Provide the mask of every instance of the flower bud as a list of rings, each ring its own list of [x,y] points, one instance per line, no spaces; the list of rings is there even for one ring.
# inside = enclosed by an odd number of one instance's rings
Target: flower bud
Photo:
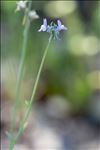
[[[17,6],[16,11],[18,11],[22,10],[26,8],[26,5],[28,1],[24,0],[26,1],[22,1],[22,0],[18,2],[17,1]]]
[[[32,20],[38,19],[39,17],[39,16],[36,12],[35,10],[31,10],[29,13],[29,18]]]

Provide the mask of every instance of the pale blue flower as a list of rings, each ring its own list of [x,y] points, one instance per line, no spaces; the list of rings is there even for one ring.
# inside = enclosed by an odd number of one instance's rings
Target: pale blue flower
[[[67,27],[66,27],[62,24],[60,20],[57,20],[57,24],[56,24],[53,22],[51,22],[49,26],[47,23],[47,19],[43,19],[43,23],[38,31],[41,32],[41,31],[46,32],[47,32],[53,35],[54,39],[57,38],[55,39],[59,39],[59,37],[58,37],[61,30],[67,30]]]
[[[62,24],[60,20],[57,20],[57,25],[58,23],[57,30],[59,31],[63,30],[67,30],[67,27],[66,27]]]
[[[43,31],[43,32],[47,30],[47,19],[43,19],[43,23],[38,31],[40,32]]]

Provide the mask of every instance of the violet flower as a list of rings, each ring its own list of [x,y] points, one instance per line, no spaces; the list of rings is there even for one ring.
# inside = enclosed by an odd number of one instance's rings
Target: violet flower
[[[47,19],[43,19],[43,23],[38,31],[39,32],[43,31],[43,32],[47,30]]]
[[[61,30],[67,30],[67,27],[66,27],[62,24],[60,20],[57,20],[57,24],[56,24],[53,22],[51,22],[49,26],[47,23],[47,19],[45,19],[47,18],[43,19],[43,23],[38,31],[39,32],[44,31],[42,32],[47,32],[53,35],[54,39],[57,38],[55,39],[59,39],[59,34]]]
[[[57,30],[59,31],[63,30],[67,30],[67,27],[66,27],[62,24],[60,20],[57,20],[57,25],[58,23]]]

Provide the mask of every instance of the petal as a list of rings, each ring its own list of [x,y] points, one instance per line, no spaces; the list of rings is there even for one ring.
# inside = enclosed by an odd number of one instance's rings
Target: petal
[[[46,31],[47,27],[46,29],[46,26],[43,25],[42,27],[42,31]]]
[[[40,30],[39,28],[38,32],[44,31],[42,32],[46,31],[46,27],[43,25],[41,25]]]
[[[45,19],[47,18],[43,19],[43,25],[47,27],[47,19]]]
[[[57,27],[57,31],[66,30],[68,30],[66,29],[68,28],[63,25]]]
[[[48,24],[47,28],[47,32],[50,32],[51,30],[51,28]]]
[[[59,27],[62,25],[61,21],[59,20],[57,20],[57,23]]]
[[[67,30],[67,28],[63,25],[61,25],[60,29],[61,27],[61,30]]]

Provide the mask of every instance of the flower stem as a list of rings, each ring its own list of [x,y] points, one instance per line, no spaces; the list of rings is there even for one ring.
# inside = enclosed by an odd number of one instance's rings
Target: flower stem
[[[27,18],[27,19],[24,30],[23,35],[23,41],[22,50],[20,64],[18,74],[16,89],[16,96],[15,103],[14,107],[12,120],[11,133],[12,138],[10,140],[10,147],[12,147],[12,145],[14,138],[13,132],[16,124],[16,120],[18,109],[20,103],[20,99],[21,85],[23,77],[24,67],[25,60],[27,47],[28,36],[30,25],[30,21],[27,16],[28,14],[28,12],[26,14],[25,12],[25,14]],[[28,11],[30,10],[31,9],[31,5],[32,1],[31,0],[28,7]],[[11,148],[9,149],[11,150]]]
[[[13,118],[12,125],[12,129],[13,131],[15,126],[16,120],[16,118],[17,114],[16,116],[17,112],[17,109],[20,103],[20,97],[21,85],[23,77],[24,65],[26,53],[27,41],[28,33],[30,24],[29,26],[29,22],[28,22],[25,29],[24,34],[23,48],[21,56],[21,60],[19,68],[18,76],[16,90],[16,97],[14,109]]]
[[[49,39],[48,43],[43,55],[41,63],[39,69],[35,82],[33,89],[32,95],[29,103],[28,108],[22,121],[18,132],[16,137],[13,143],[12,147],[13,148],[9,150],[13,150],[14,146],[16,143],[18,139],[23,132],[25,128],[24,125],[25,127],[25,123],[26,123],[30,113],[32,106],[33,101],[36,93],[36,91],[38,84],[41,73],[44,63],[48,50],[52,39],[52,34]]]

